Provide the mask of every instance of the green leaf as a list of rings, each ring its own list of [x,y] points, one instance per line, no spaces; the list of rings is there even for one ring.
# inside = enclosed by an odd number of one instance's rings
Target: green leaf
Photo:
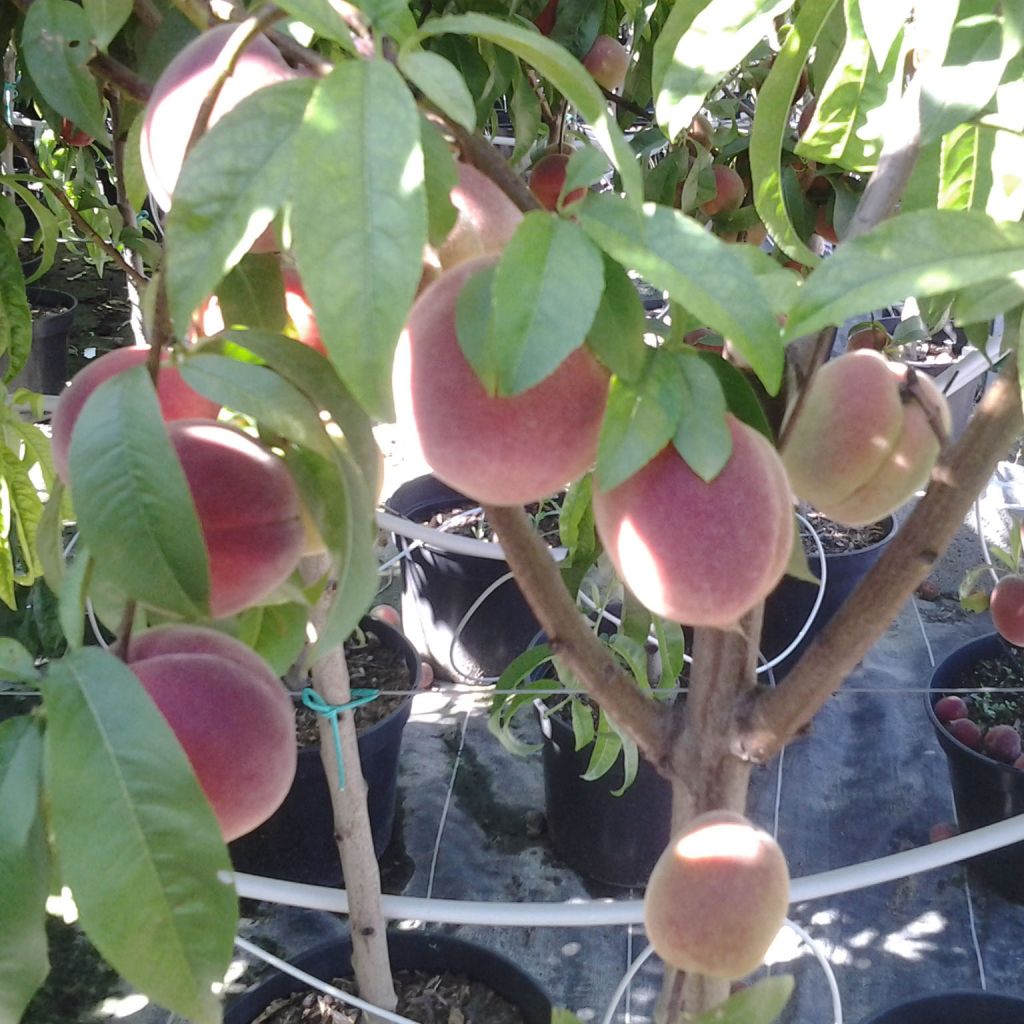
[[[399,70],[443,113],[470,133],[476,129],[476,114],[475,103],[462,76],[450,62],[438,54],[423,50],[406,50],[399,54]]]
[[[541,211],[528,212],[504,250],[491,286],[492,315],[485,353],[474,347],[467,348],[460,336],[464,353],[491,394],[516,395],[540,383],[583,343],[599,305],[604,285],[602,255],[577,225]],[[573,296],[572,304],[564,302],[567,293]]]
[[[725,1002],[696,1018],[692,1024],[773,1024],[787,1004],[794,988],[794,978],[790,975],[780,975],[761,979],[729,997]]]
[[[69,453],[71,487],[82,538],[104,568],[105,574],[127,593],[148,605],[189,617],[204,615],[208,600],[208,570],[205,544],[186,479],[164,425],[150,377],[143,366],[120,373],[101,384],[86,403],[75,426]]]
[[[879,70],[883,67],[894,43],[903,29],[905,23],[912,14],[914,4],[912,0],[863,0],[857,6],[856,16],[859,20],[859,29],[868,40],[871,55],[875,65]]]
[[[518,67],[509,99],[509,108],[515,132],[515,145],[509,157],[509,163],[515,167],[527,154],[540,133],[542,126],[542,112],[539,98],[521,68]]]
[[[283,330],[288,319],[284,298],[280,259],[276,253],[247,253],[217,287],[217,296],[225,325],[243,324],[247,327],[279,332]]]
[[[921,299],[970,286],[999,280],[1019,272],[1024,263],[1024,225],[997,223],[982,214],[969,211],[924,210],[891,218],[864,235],[843,244],[815,270],[802,287],[783,334],[786,341],[871,309],[879,309],[913,294]]]
[[[4,381],[9,382],[26,364],[31,346],[31,316],[25,290],[25,280],[15,247],[5,233],[0,235],[0,323],[0,354],[8,352],[9,362],[4,375]]]
[[[55,259],[61,228],[58,219],[45,204],[39,200],[38,194],[11,176],[2,176],[0,180],[7,187],[13,191],[35,217],[39,226],[38,232],[42,245],[40,253],[41,261],[40,266],[31,277],[23,279],[22,285],[33,282],[52,268]],[[24,233],[24,225],[23,224],[16,238],[11,238],[16,247],[18,242]]]
[[[197,392],[231,409],[253,417],[264,428],[316,451],[329,458],[334,455],[334,443],[328,435],[316,409],[305,395],[286,379],[266,367],[214,354],[198,354],[182,361],[180,369],[183,380]],[[297,348],[301,343],[291,340]]]
[[[379,60],[342,62],[318,84],[295,143],[294,200],[291,223],[299,272],[308,293],[330,359],[346,384],[371,415],[386,419],[392,414],[391,369],[394,349],[421,275],[422,250],[426,240],[426,210],[419,114],[400,74],[388,63]],[[324,196],[330,196],[329,215],[325,215]]]
[[[231,956],[237,912],[228,856],[215,818],[181,746],[135,675],[118,659],[96,648],[83,648],[52,664],[43,697],[46,715],[45,780],[52,827],[63,880],[73,891],[83,929],[105,959],[128,981],[159,1004],[199,1024],[220,1022],[222,1009],[211,987],[222,980]]]
[[[83,0],[83,7],[91,27],[93,40],[100,50],[105,51],[131,15],[133,8],[132,0]]]
[[[605,712],[601,710],[599,714],[598,724],[591,756],[586,770],[581,777],[584,781],[594,781],[604,776],[615,764],[623,747],[622,740],[612,726]],[[591,714],[590,709],[586,708],[586,714]]]
[[[652,79],[657,120],[669,138],[674,139],[687,128],[709,92],[772,28],[772,19],[792,6],[792,0],[676,0],[654,45]]]
[[[83,544],[61,578],[59,589],[59,611],[60,627],[69,647],[76,648],[82,645],[83,639],[85,608],[91,564],[91,560]]]
[[[652,619],[661,662],[661,676],[658,682],[658,689],[673,690],[679,681],[683,670],[685,658],[685,636],[681,625],[652,614]]]
[[[34,664],[34,660],[31,654],[16,640],[0,636],[0,679],[30,683],[38,680],[40,675]]]
[[[571,721],[574,739],[574,749],[578,751],[583,750],[594,741],[596,734],[592,706],[577,699],[570,699]]]
[[[590,49],[599,32],[603,13],[603,5],[594,3],[590,0],[559,0],[556,9],[555,20],[550,36],[553,41],[564,47],[577,58],[582,59]]]
[[[86,65],[96,55],[91,40],[92,28],[85,10],[70,0],[35,0],[26,13],[22,35],[21,46],[29,73],[46,102],[96,139],[107,138],[103,104],[97,82]]]
[[[630,202],[639,202],[643,193],[640,169],[621,131],[609,113],[605,99],[587,71],[560,46],[535,31],[517,26],[483,14],[466,14],[440,17],[429,21],[420,29],[420,37],[452,33],[481,37],[507,49],[531,65],[574,105],[593,131],[595,137],[621,176],[623,191]]]
[[[749,154],[755,208],[776,244],[792,258],[811,267],[818,263],[818,257],[808,249],[795,230],[783,195],[781,163],[782,143],[789,133],[790,110],[799,79],[815,41],[826,25],[838,0],[809,0],[802,7],[758,96],[756,112],[751,130]]]
[[[666,207],[645,204],[641,213],[612,196],[590,194],[580,205],[579,219],[585,231],[614,259],[665,291],[708,326],[729,338],[772,394],[781,384],[784,355],[768,283],[775,269],[755,273],[753,261],[771,262],[769,258],[751,247],[729,245],[702,229],[693,219]]]
[[[239,637],[268,663],[275,675],[283,676],[299,657],[306,639],[305,633],[309,611],[306,605],[294,602],[266,605],[246,610],[239,617],[240,628]]]
[[[673,440],[674,446],[693,471],[705,481],[711,481],[724,467],[732,452],[731,435],[725,421],[726,403],[718,378],[713,370],[697,354],[678,353],[674,364],[678,377],[677,392],[680,397],[680,414]]]
[[[456,223],[458,212],[451,200],[450,193],[458,181],[458,174],[451,150],[435,125],[422,115],[420,121],[425,173],[425,189],[428,225],[428,238],[431,245],[440,247]]]
[[[0,476],[7,486],[11,512],[21,558],[25,564],[18,582],[29,583],[43,572],[35,555],[35,534],[42,514],[43,506],[35,485],[29,474],[30,465],[18,458],[14,451],[4,446],[0,446]]]
[[[517,738],[512,731],[513,722],[521,710],[532,706],[535,698],[533,691],[538,688],[551,689],[551,679],[542,679],[535,682],[530,678],[543,665],[551,659],[551,649],[544,643],[529,648],[512,660],[503,671],[496,684],[496,692],[491,704],[488,720],[488,728],[507,750],[518,756],[526,756],[540,749],[541,744],[525,743]],[[523,693],[510,696],[507,691],[523,688]]]
[[[937,204],[942,209],[985,209],[987,199],[993,187],[992,174],[992,158],[995,142],[995,133],[976,125],[967,124],[955,128],[940,140],[941,157]]]
[[[343,48],[349,52],[354,52],[350,31],[347,24],[329,0],[283,0],[277,6],[314,30],[316,34],[342,44]]]
[[[43,738],[38,720],[24,714],[0,723],[0,806],[4,809],[0,819],[0,1021],[17,1022],[49,970],[45,924],[45,905],[50,879],[50,860],[41,803]]]
[[[304,78],[272,84],[245,98],[207,131],[187,157],[176,185],[172,209],[167,219],[167,292],[172,321],[180,334],[187,334],[194,310],[214,291],[224,274],[238,263],[281,208],[295,184],[294,165],[303,118],[315,86],[312,80]]]
[[[762,405],[749,381],[740,370],[716,353],[698,351],[698,355],[717,376],[729,411],[742,421],[760,432],[774,444],[775,437]]]
[[[643,374],[650,351],[643,339],[647,326],[643,304],[633,283],[620,265],[602,253],[604,265],[604,291],[596,314],[587,336],[588,347],[607,368],[628,384],[637,382]]]

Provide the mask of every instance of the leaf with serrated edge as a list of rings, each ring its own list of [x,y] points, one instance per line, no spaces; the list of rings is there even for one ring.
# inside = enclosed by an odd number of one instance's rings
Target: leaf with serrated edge
[[[22,715],[0,723],[0,837],[0,1021],[17,1022],[49,969],[45,923],[45,905],[50,879],[50,860],[40,799],[43,743],[38,720]]]
[[[188,616],[202,615],[208,602],[208,568],[204,539],[185,476],[166,431],[149,373],[141,366],[123,372],[100,384],[83,408],[73,432],[69,455],[71,485],[82,539],[121,588],[145,604]]]
[[[654,46],[652,81],[658,123],[664,127],[669,138],[673,139],[687,128],[708,93],[771,29],[772,19],[792,5],[792,0],[749,0],[739,3],[733,0],[678,0],[671,7],[664,26]]]
[[[803,242],[795,231],[783,195],[781,171],[782,140],[789,134],[789,113],[800,75],[815,40],[826,24],[838,0],[809,0],[802,8],[780,51],[773,67],[759,93],[756,112],[751,130],[749,153],[755,208],[776,244],[792,258],[805,265],[815,266],[820,260]]]
[[[1024,225],[996,223],[984,215],[973,211],[923,210],[891,218],[864,235],[844,243],[810,275],[800,291],[782,337],[787,341],[829,325],[841,324],[846,318],[871,309],[880,309],[913,294],[920,299],[1018,274],[1024,263]]]
[[[92,32],[88,17],[82,7],[67,0],[35,0],[26,13],[21,42],[22,51],[31,76],[46,102],[96,139],[107,138],[104,111],[97,82],[86,66],[95,53],[90,39]]]
[[[737,254],[736,249],[752,249],[746,246],[732,246],[703,230],[693,219],[666,207],[646,203],[640,213],[612,196],[591,194],[578,206],[580,223],[602,249],[624,266],[634,270],[654,286],[664,290],[708,326],[729,338],[740,354],[749,363],[770,393],[776,393],[781,383],[784,354],[774,310],[759,275],[752,271],[750,260],[759,254]]]
[[[167,252],[166,281],[172,321],[180,334],[186,334],[194,311],[216,287],[225,273],[238,263],[281,208],[294,185],[295,140],[302,130],[302,119],[315,86],[309,78],[272,84],[245,98],[207,131],[187,157],[175,187],[174,202],[167,219]]]
[[[408,50],[399,55],[399,70],[443,113],[470,133],[476,129],[476,113],[474,101],[462,76],[450,62],[438,54],[423,50]]]
[[[561,47],[534,31],[516,26],[486,15],[470,14],[446,16],[428,21],[420,30],[420,37],[450,33],[478,36],[506,48],[531,65],[574,105],[593,131],[595,137],[620,174],[624,193],[630,202],[639,202],[643,193],[641,172],[632,151],[614,120],[609,114],[606,101],[586,69]]]
[[[386,420],[392,416],[391,371],[394,349],[420,279],[422,251],[426,238],[426,207],[419,116],[411,94],[395,68],[383,61],[342,62],[319,83],[296,140],[291,225],[299,272],[313,308],[326,349],[338,373],[368,412]],[[324,195],[331,196],[330,215],[325,215]]]
[[[221,981],[230,961],[237,914],[236,897],[228,879],[230,864],[216,819],[175,736],[137,678],[118,658],[94,648],[83,648],[52,664],[43,695],[47,721],[44,764],[50,819],[64,882],[73,892],[84,931],[107,961],[128,981],[158,1003],[198,1024],[215,1024],[221,1020],[221,1007],[211,987]]]

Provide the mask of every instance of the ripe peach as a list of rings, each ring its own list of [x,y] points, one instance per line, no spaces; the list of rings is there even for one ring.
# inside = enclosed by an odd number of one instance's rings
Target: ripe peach
[[[887,360],[875,351],[863,350],[843,355],[825,364],[815,375],[781,456],[796,494],[826,516],[847,526],[867,525],[896,510],[927,481],[941,446],[934,427],[949,433],[950,415],[945,399],[931,379],[904,366]]]
[[[646,935],[663,961],[679,970],[732,980],[745,976],[757,968],[785,920],[789,899],[789,874],[784,854],[773,838],[737,813],[712,812],[696,817],[683,832],[674,838],[657,862],[648,882],[643,905]]]
[[[375,618],[396,629],[401,630],[402,626],[400,613],[392,605],[386,604],[379,604],[370,609],[369,616]]]
[[[291,574],[302,555],[305,541],[299,494],[284,463],[243,432],[210,420],[192,419],[168,424],[168,432],[184,472],[202,529],[209,565],[211,614],[215,619],[232,615],[263,600]]]
[[[957,695],[948,695],[939,699],[934,706],[934,712],[937,718],[941,723],[945,724],[968,716],[969,710],[965,701]]]
[[[522,213],[501,189],[476,167],[458,162],[458,182],[449,195],[457,211],[456,223],[436,252],[436,263],[443,269],[448,269],[466,260],[491,253],[499,253],[513,236],[522,219]]]
[[[969,748],[976,750],[980,749],[982,745],[982,732],[979,726],[972,720],[968,718],[958,718],[946,724],[946,728],[950,735]]]
[[[582,62],[596,83],[611,92],[622,86],[629,66],[629,53],[616,39],[608,35],[598,35]]]
[[[189,625],[172,625],[153,629],[132,639],[127,660],[179,740],[218,819],[225,841],[230,841],[256,828],[276,810],[291,787],[297,760],[293,706],[285,688],[262,659],[238,640],[211,629]]]
[[[533,23],[543,35],[550,36],[554,28],[557,12],[558,0],[548,0],[548,2],[539,15],[535,18]]]
[[[1021,754],[1022,750],[1021,735],[1011,724],[997,724],[988,729],[984,736],[982,746],[984,753],[995,760],[1010,764],[1014,763]]]
[[[593,506],[597,531],[619,575],[647,608],[664,617],[692,626],[729,627],[776,586],[787,566],[793,539],[793,510],[788,481],[776,451],[763,435],[731,416],[726,416],[734,449],[723,470],[709,483],[697,476],[671,444],[630,478],[610,491],[594,490]]]
[[[814,232],[822,239],[833,244],[838,244],[838,237],[834,226],[831,219],[827,205],[817,207]]]
[[[71,147],[80,148],[93,144],[93,137],[78,127],[69,119],[65,117],[61,121],[59,136],[62,142]]]
[[[1005,577],[997,583],[991,594],[990,609],[995,630],[1008,642],[1017,646],[1024,646],[1024,577],[1015,575]]]
[[[224,24],[204,32],[182,49],[166,67],[155,84],[145,111],[140,140],[142,167],[151,194],[163,210],[170,209],[173,192],[200,107],[216,76],[217,59],[238,26]],[[263,36],[255,39],[240,56],[232,74],[223,87],[209,119],[211,126],[247,96],[270,84],[296,77],[297,73],[287,65],[276,48]]]
[[[854,351],[865,349],[881,352],[892,342],[892,337],[882,324],[875,322],[869,326],[861,328],[850,335],[847,342],[847,351]]]
[[[688,136],[706,149],[711,149],[713,145],[714,128],[708,118],[699,112],[694,116],[688,129]]]
[[[68,484],[68,454],[73,428],[87,399],[101,383],[121,372],[145,363],[151,353],[148,348],[126,347],[113,350],[99,357],[78,372],[60,398],[52,418],[52,447],[55,469],[62,480]],[[193,418],[215,418],[220,407],[214,402],[197,393],[184,382],[178,369],[171,365],[163,365],[158,378],[157,393],[162,415],[165,421]]]
[[[715,177],[716,191],[715,197],[700,205],[701,210],[709,216],[732,212],[739,208],[746,194],[746,186],[740,174],[732,168],[723,164],[715,164],[712,169]]]
[[[805,104],[798,118],[797,131],[798,137],[802,137],[807,132],[816,111],[816,99],[812,98],[809,102]]]
[[[456,299],[471,274],[494,264],[494,257],[481,257],[448,270],[420,294],[412,308],[395,357],[393,383],[399,429],[441,480],[478,501],[503,505],[528,503],[554,493],[584,472],[594,460],[607,394],[608,374],[585,348],[576,349],[555,371],[538,384],[515,396],[489,396],[459,346],[455,329]]]
[[[529,182],[529,188],[544,209],[555,211],[558,207],[558,198],[566,182],[568,164],[570,157],[563,152],[548,153],[541,157],[531,170]],[[567,206],[584,198],[587,190],[582,187],[571,191],[566,197],[563,205]]]

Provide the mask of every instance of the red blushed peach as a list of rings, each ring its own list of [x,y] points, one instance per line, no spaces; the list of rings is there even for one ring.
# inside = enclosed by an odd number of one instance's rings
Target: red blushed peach
[[[991,593],[990,608],[994,627],[1003,638],[1016,646],[1024,646],[1024,577],[1013,575],[1001,579]]]
[[[299,495],[284,462],[241,431],[212,421],[186,420],[168,424],[168,433],[185,475],[201,526],[209,564],[211,616],[218,618],[232,615],[267,598],[296,568],[306,542]]]
[[[701,204],[701,209],[707,216],[715,216],[721,213],[728,213],[737,210],[741,205],[746,194],[746,186],[740,174],[731,167],[721,164],[717,164],[713,166],[716,189],[716,194],[714,198]]]
[[[291,787],[297,760],[293,706],[285,688],[262,659],[242,643],[215,630],[189,625],[172,625],[151,630],[132,639],[127,662],[158,707],[181,744],[216,815],[225,841],[233,840],[257,827],[277,809]]]
[[[823,514],[844,525],[859,526],[875,522],[899,508],[926,482],[941,446],[934,427],[948,434],[951,416],[944,397],[929,377],[916,373],[911,383],[907,366],[887,361],[880,353],[865,349],[843,355],[825,364],[814,376],[796,421],[791,424],[782,457],[795,493]]]
[[[62,481],[68,483],[68,453],[73,429],[86,400],[101,383],[123,371],[143,364],[149,359],[150,349],[139,347],[119,348],[100,356],[77,373],[59,400],[52,418],[52,449],[55,468]],[[183,380],[179,371],[173,365],[163,365],[158,376],[157,393],[163,419],[168,422],[183,419],[216,417],[220,406],[191,389]]]
[[[561,152],[546,153],[533,167],[530,174],[529,185],[530,190],[544,209],[554,212],[558,207],[558,199],[566,181],[569,155]],[[583,188],[570,191],[564,201],[563,206],[567,206],[584,198],[587,190]]]
[[[740,815],[727,812],[712,812],[696,817],[682,833],[673,839],[656,864],[645,891],[644,920],[647,937],[663,961],[679,970],[733,980],[755,971],[785,920],[789,899],[789,874],[784,854],[774,839]]]
[[[142,167],[151,194],[163,210],[170,210],[173,192],[200,107],[217,76],[216,62],[238,25],[219,25],[203,33],[178,53],[161,74],[153,89],[144,114],[140,140]],[[296,77],[297,73],[287,65],[276,48],[264,36],[254,39],[238,59],[232,74],[223,87],[209,119],[210,126],[247,96],[268,85]]]
[[[629,66],[629,53],[617,40],[608,35],[598,35],[582,62],[597,84],[607,90],[612,91],[622,86]]]
[[[515,396],[489,396],[458,345],[455,322],[457,297],[469,276],[494,264],[491,257],[465,262],[442,274],[414,303],[398,347],[394,364],[393,389],[400,433],[412,443],[414,457],[421,457],[441,480],[478,501],[500,505],[525,504],[554,493],[587,470],[594,460],[607,396],[608,374],[584,347],[574,351],[553,373],[533,387]]]
[[[557,13],[558,0],[548,0],[548,2],[539,15],[535,18],[533,23],[543,35],[550,36],[555,24]]]
[[[793,539],[793,510],[788,481],[777,452],[764,436],[730,415],[727,419],[734,449],[723,470],[709,483],[697,476],[671,444],[630,478],[610,491],[595,489],[593,504],[597,531],[619,575],[648,609],[669,619],[692,626],[728,628],[775,587],[786,570]]]

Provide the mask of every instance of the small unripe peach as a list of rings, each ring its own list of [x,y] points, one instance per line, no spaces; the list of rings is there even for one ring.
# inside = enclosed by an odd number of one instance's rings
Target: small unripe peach
[[[938,429],[948,435],[951,420],[946,400],[929,377],[887,360],[876,351],[862,350],[843,355],[825,364],[815,375],[790,431],[782,456],[795,494],[826,516],[847,526],[865,526],[895,511],[927,481],[940,447]]]
[[[609,375],[584,346],[572,352],[548,377],[519,394],[508,396],[489,395],[459,346],[456,330],[456,305],[461,289],[472,274],[494,265],[494,257],[481,257],[444,272],[419,295],[410,312],[394,358],[393,386],[399,434],[413,443],[411,455],[426,462],[443,482],[480,502],[502,505],[525,504],[555,493],[590,467],[596,455],[599,433],[606,402]]]
[[[1016,646],[1024,646],[1024,577],[1013,575],[1000,580],[992,592],[989,605],[995,629],[1004,639]]]
[[[730,415],[726,417],[732,439],[732,452],[724,468],[708,483],[691,469],[671,444],[623,483],[607,492],[596,487],[592,501],[597,531],[619,576],[648,609],[669,619],[692,626],[729,627],[777,586],[787,566],[794,536],[792,500],[785,472],[775,449],[763,435]]]
[[[598,35],[582,62],[595,81],[606,90],[613,91],[622,86],[629,66],[629,55],[627,50],[615,39],[607,35]]]
[[[856,331],[849,336],[847,343],[847,351],[855,351],[866,349],[881,352],[892,342],[892,338],[884,326],[879,323],[874,323],[870,326]]]
[[[156,628],[131,639],[127,661],[177,736],[219,821],[225,841],[231,841],[258,826],[276,810],[291,787],[297,760],[293,706],[285,688],[262,659],[238,640],[211,629],[190,625],[173,625]]]
[[[110,351],[92,361],[77,373],[60,397],[52,418],[52,450],[55,469],[62,480],[68,484],[68,454],[73,430],[86,401],[100,384],[119,373],[147,363],[151,349],[140,347],[125,347]],[[168,422],[184,419],[216,417],[221,406],[196,392],[186,384],[177,368],[169,364],[165,358],[158,376],[157,395],[163,419]]]
[[[379,604],[370,609],[369,615],[388,625],[398,630],[402,628],[400,613],[393,606],[386,604]]]
[[[740,815],[726,812],[712,812],[696,817],[682,833],[674,838],[657,862],[649,880],[644,899],[644,920],[647,937],[663,961],[678,970],[733,980],[747,975],[757,968],[785,920],[789,899],[789,874],[784,854],[774,839]]]
[[[701,205],[701,210],[709,216],[732,212],[739,208],[746,194],[746,186],[740,174],[732,168],[723,164],[715,164],[713,168],[716,188],[716,196]]]

